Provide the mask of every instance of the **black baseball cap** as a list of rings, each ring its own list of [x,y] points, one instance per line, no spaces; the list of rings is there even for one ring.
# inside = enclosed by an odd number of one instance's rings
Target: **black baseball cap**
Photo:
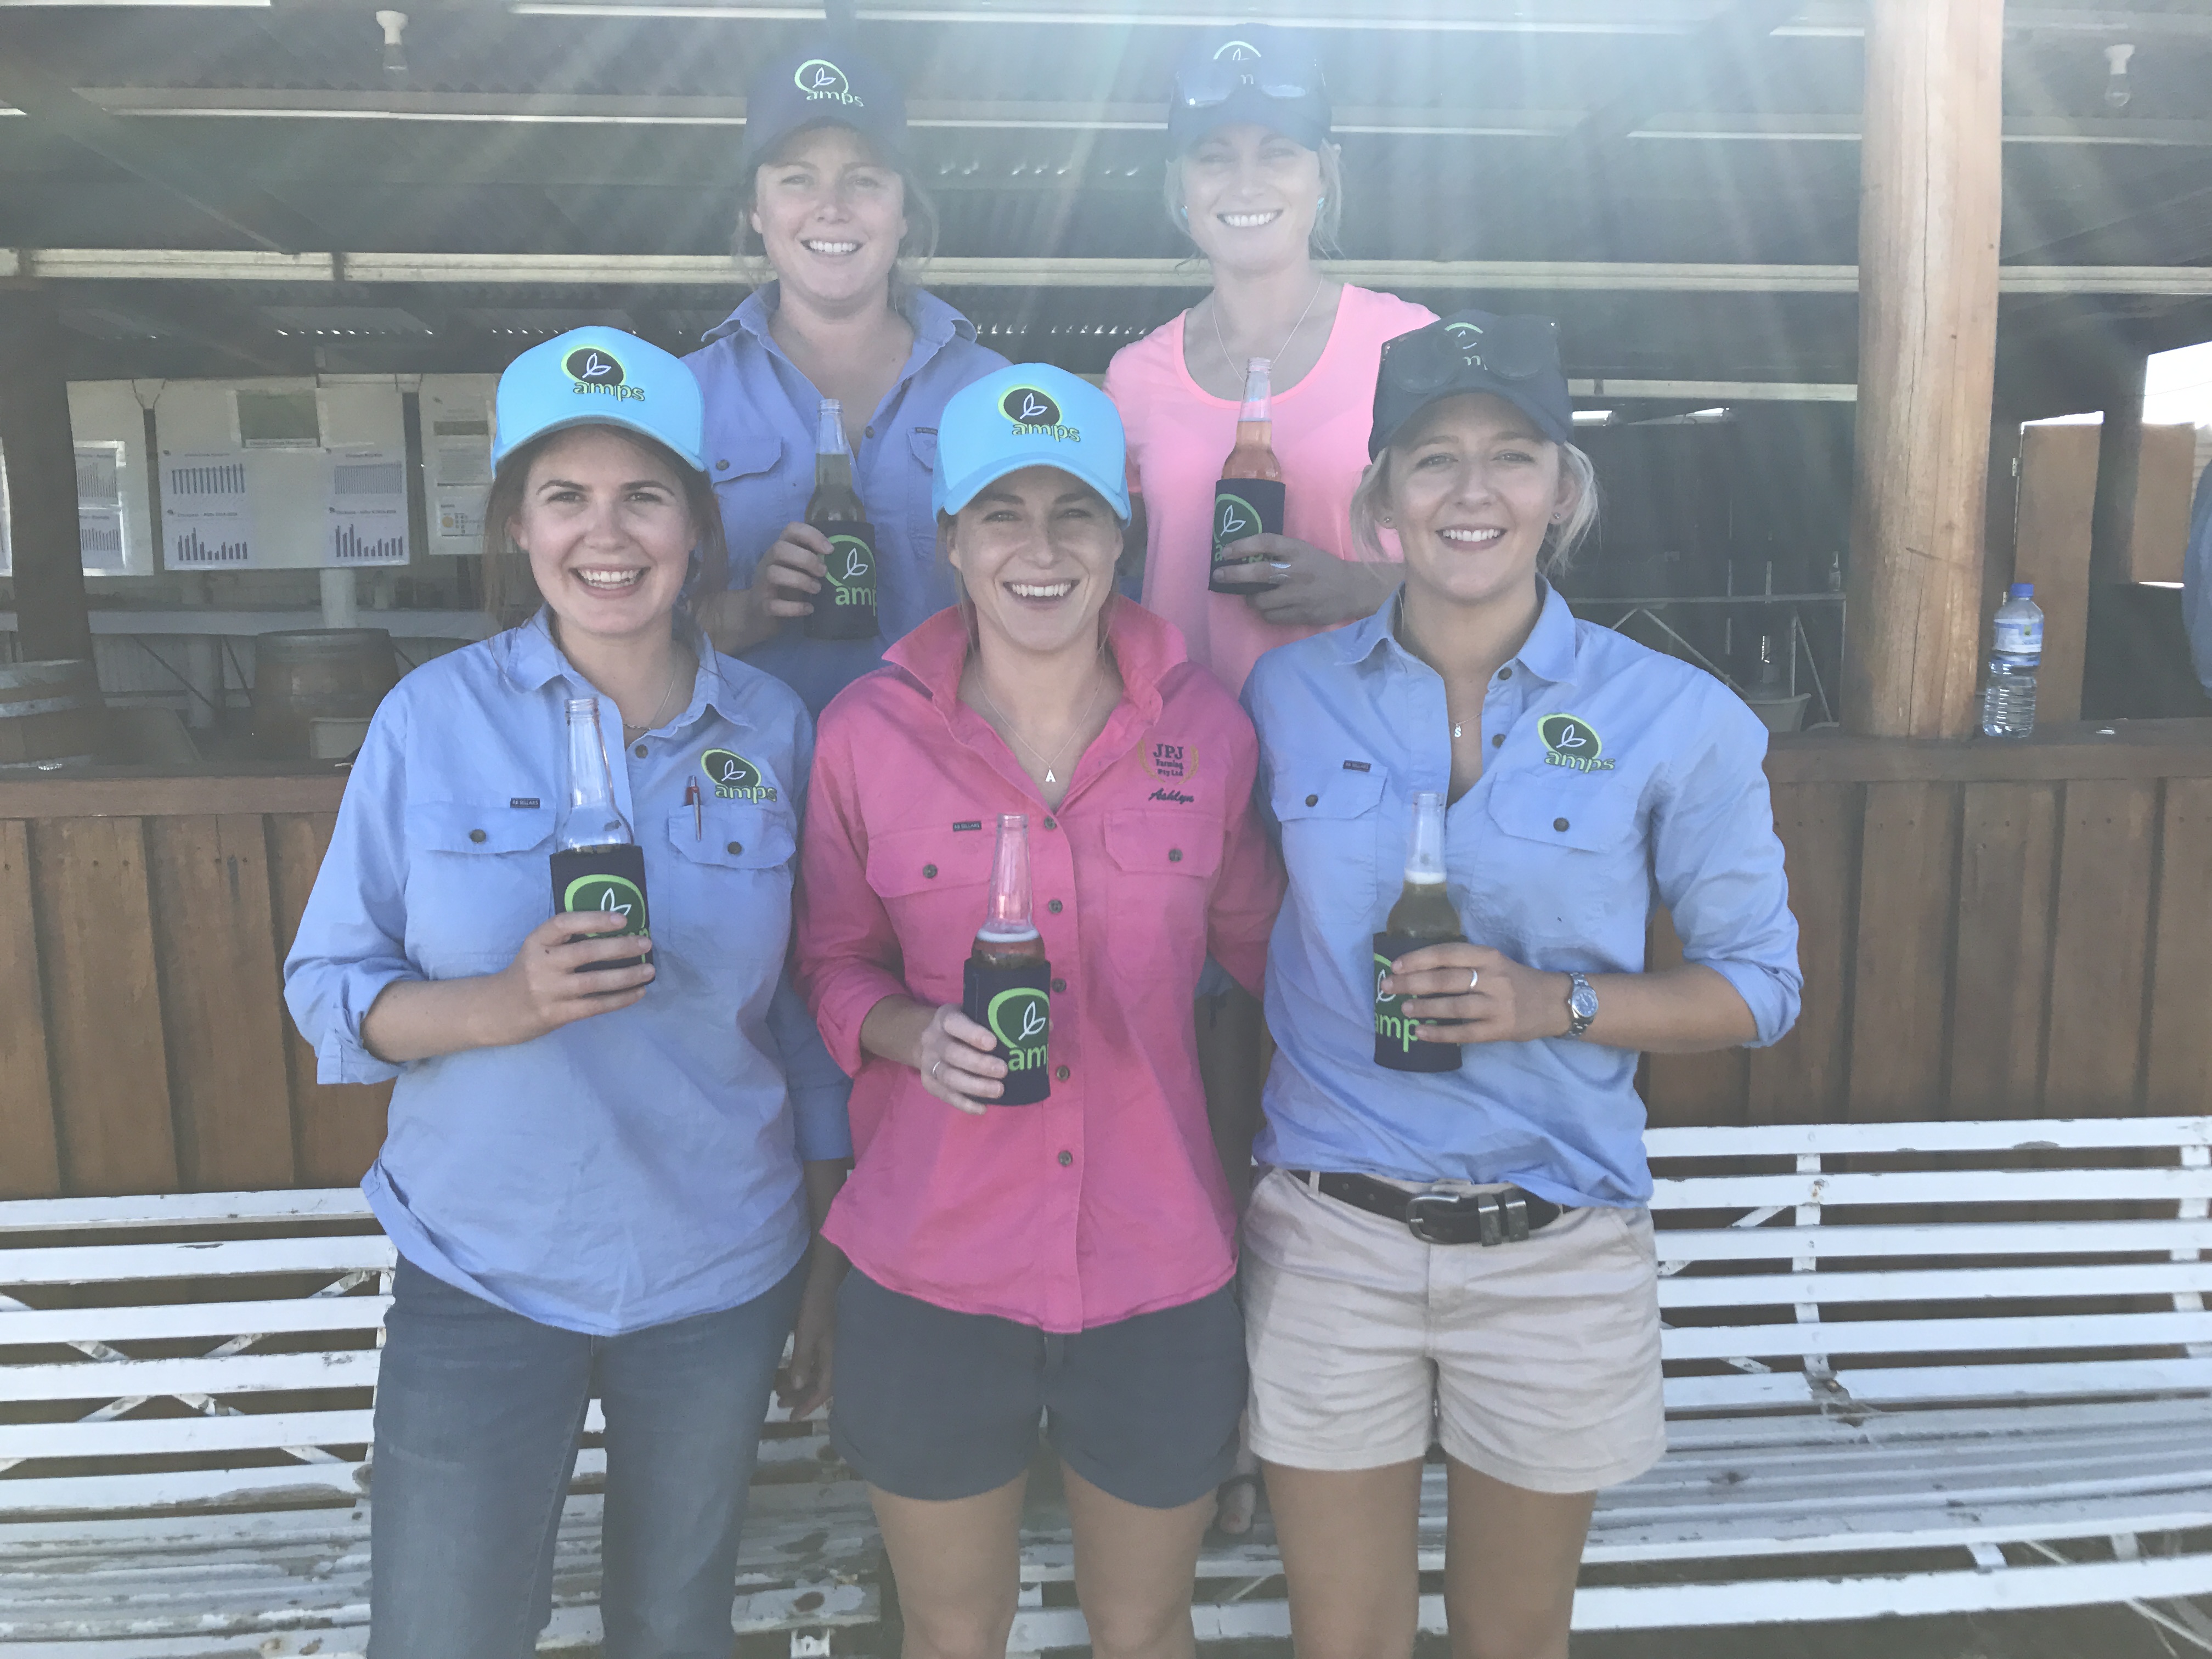
[[[842,40],[818,35],[772,60],[748,85],[743,155],[746,168],[757,167],[795,132],[814,125],[834,122],[854,129],[891,160],[904,160],[907,146],[907,124],[904,98],[897,84],[878,66]]]
[[[1169,131],[1172,149],[1178,154],[1221,126],[1249,122],[1279,131],[1305,148],[1317,150],[1330,139],[1331,110],[1319,59],[1301,36],[1273,26],[1256,24],[1205,30],[1178,59],[1169,109]]]
[[[1385,343],[1376,382],[1370,444],[1370,459],[1378,456],[1407,420],[1439,398],[1469,393],[1490,393],[1504,398],[1529,417],[1545,437],[1562,445],[1572,440],[1572,406],[1559,352],[1556,321],[1534,313],[1501,316],[1470,308],[1457,312],[1423,328],[1395,337]]]

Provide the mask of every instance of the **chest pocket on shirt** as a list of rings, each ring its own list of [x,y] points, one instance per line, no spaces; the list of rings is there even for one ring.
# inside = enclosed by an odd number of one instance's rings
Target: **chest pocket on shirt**
[[[970,831],[931,829],[894,831],[872,836],[866,866],[869,887],[881,898],[899,940],[907,985],[918,998],[941,1002],[957,1002],[962,994],[961,966],[985,917],[995,840],[993,828]]]
[[[786,449],[783,440],[773,433],[744,432],[709,443],[708,465],[730,552],[732,585],[750,586],[752,570],[785,525],[804,510],[805,495],[798,495],[795,507],[782,500],[792,486],[775,476]]]
[[[549,870],[555,814],[550,806],[515,808],[502,799],[494,802],[428,801],[410,803],[404,816],[408,864],[406,887],[407,941],[410,952],[433,977],[450,977],[507,963],[528,933],[552,914]]]
[[[1162,980],[1185,981],[1194,989],[1206,951],[1208,899],[1221,859],[1223,828],[1218,817],[1194,806],[1177,810],[1143,809],[1109,812],[1103,820],[1104,846],[1115,868],[1115,887],[1108,911],[1113,933],[1106,944],[1116,971],[1133,982],[1150,986]]]
[[[698,811],[682,807],[668,816],[670,890],[649,892],[654,935],[672,951],[705,963],[780,963],[789,923],[795,835],[792,816],[781,806],[714,800],[702,803]]]
[[[1468,884],[1470,906],[1515,935],[1583,941],[1618,916],[1625,908],[1647,902],[1648,877],[1638,827],[1642,776],[1621,772],[1582,775],[1546,767],[1536,773],[1501,773],[1487,800],[1489,817],[1504,836],[1498,858],[1481,860]]]
[[[1385,815],[1380,811],[1386,780],[1379,771],[1352,772],[1339,766],[1331,769],[1301,768],[1279,772],[1273,780],[1270,805],[1280,828],[1283,853],[1290,876],[1290,902],[1315,916],[1369,915],[1377,912],[1381,887],[1379,848]],[[1398,883],[1395,870],[1390,885],[1394,896]]]

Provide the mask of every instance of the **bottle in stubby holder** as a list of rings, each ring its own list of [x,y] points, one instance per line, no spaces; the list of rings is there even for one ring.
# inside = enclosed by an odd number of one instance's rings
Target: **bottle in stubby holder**
[[[1421,946],[1465,939],[1448,894],[1443,859],[1445,801],[1442,793],[1419,792],[1413,795],[1413,812],[1402,892],[1387,917],[1385,932],[1373,936],[1373,969],[1377,983],[1395,960]],[[1418,1023],[1404,1016],[1402,995],[1382,996],[1378,988],[1374,1005],[1376,1064],[1396,1072],[1434,1073],[1460,1069],[1461,1046],[1419,1038]]]
[[[877,563],[872,530],[854,483],[852,460],[837,399],[822,399],[818,419],[815,489],[807,507],[805,522],[825,536],[830,545],[827,581],[814,597],[804,632],[811,638],[840,640],[873,638],[878,631]]]
[[[1285,495],[1280,467],[1271,446],[1269,359],[1249,359],[1244,398],[1239,415],[1235,444],[1225,461],[1217,485],[1212,530],[1209,591],[1231,594],[1264,591],[1278,582],[1221,581],[1224,571],[1249,574],[1267,565],[1266,558],[1242,555],[1224,558],[1224,547],[1250,536],[1282,532]]]
[[[994,1052],[1009,1067],[997,1105],[1023,1105],[1041,1103],[1049,1097],[1050,967],[1032,917],[1027,821],[1024,815],[1009,814],[1000,817],[989,909],[964,968],[963,1013],[990,1030],[998,1042]]]
[[[627,921],[621,932],[599,937],[646,936],[649,927],[643,854],[615,801],[610,764],[599,722],[599,703],[596,696],[569,699],[566,705],[568,769],[567,793],[556,817],[556,849],[550,858],[552,896],[556,914],[592,910],[620,914]],[[601,971],[638,965],[643,957],[589,963],[582,971]]]

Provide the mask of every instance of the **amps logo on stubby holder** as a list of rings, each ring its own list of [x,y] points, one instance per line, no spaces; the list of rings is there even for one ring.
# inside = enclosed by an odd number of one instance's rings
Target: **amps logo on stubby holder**
[[[1049,1029],[1049,999],[1044,992],[1027,987],[1017,987],[998,993],[988,1005],[987,1024],[1006,1050],[1005,1059],[1011,1073],[1039,1069],[1046,1064]]]
[[[1262,532],[1262,519],[1258,508],[1243,497],[1225,490],[1217,490],[1212,544],[1217,549]]]
[[[760,769],[750,761],[731,750],[716,748],[705,751],[701,759],[702,768],[714,785],[717,799],[770,803],[779,799],[776,789],[767,783]]]
[[[839,606],[872,605],[875,571],[873,551],[867,539],[848,534],[830,534],[832,553],[825,569],[835,592],[835,604]]]
[[[1001,412],[1011,421],[1013,436],[1048,436],[1055,441],[1081,442],[1080,428],[1062,424],[1062,411],[1056,400],[1041,388],[1022,384],[1009,389],[1000,401]]]
[[[844,106],[865,106],[863,100],[853,92],[848,76],[835,64],[826,59],[812,58],[803,63],[794,73],[794,83],[809,100],[832,101]]]
[[[1587,773],[1615,769],[1616,762],[1601,757],[1601,741],[1595,728],[1572,714],[1553,714],[1540,718],[1537,732],[1546,750],[1546,763]]]
[[[645,401],[643,388],[629,385],[623,366],[612,353],[601,347],[581,347],[571,352],[563,361],[564,372],[572,379],[572,392],[580,395],[593,394],[611,396],[623,401]]]
[[[569,883],[562,894],[564,912],[593,911],[620,915],[626,923],[620,932],[605,937],[642,934],[647,931],[647,919],[645,896],[635,884],[622,876],[605,873],[586,874]]]

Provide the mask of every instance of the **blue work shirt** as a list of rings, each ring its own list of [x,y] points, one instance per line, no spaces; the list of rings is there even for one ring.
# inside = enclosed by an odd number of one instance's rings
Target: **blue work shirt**
[[[643,849],[656,977],[635,1006],[579,1020],[525,1042],[392,1065],[363,1047],[362,1021],[387,984],[495,974],[552,911],[549,860],[566,779],[565,699],[597,694],[549,637],[544,613],[531,623],[434,660],[405,677],[377,710],[286,966],[286,999],[328,1085],[395,1080],[384,1146],[362,1188],[399,1252],[435,1276],[516,1314],[568,1330],[607,1336],[738,1305],[772,1288],[799,1261],[810,1237],[799,1161],[849,1157],[846,1082],[784,974],[798,831],[811,758],[812,725],[787,687],[734,660],[702,649],[688,707],[625,750],[616,705],[601,699],[617,801]]]
[[[1466,1045],[1457,1073],[1417,1074],[1385,1071],[1374,1062],[1372,940],[1400,894],[1414,792],[1449,792],[1451,756],[1444,681],[1395,637],[1396,596],[1364,622],[1272,650],[1260,659],[1243,694],[1261,740],[1259,797],[1278,826],[1290,887],[1270,941],[1266,1015],[1280,1050],[1268,1075],[1257,1156],[1265,1164],[1425,1181],[1510,1182],[1560,1204],[1635,1206],[1650,1195],[1634,1051],[1567,1038]],[[1762,1047],[1785,1034],[1800,1007],[1796,937],[1762,763],[1766,732],[1747,707],[1711,676],[1573,615],[1547,587],[1538,621],[1519,653],[1487,687],[1482,718],[1483,775],[1447,811],[1447,887],[1467,938],[1545,972],[1641,972],[1653,896],[1670,908],[1688,961],[1713,968],[1744,997]]]
[[[2185,553],[2183,602],[2185,617],[2196,674],[2209,695],[2212,693],[2212,466],[2208,466],[2198,480],[2194,496],[2189,539]]]
[[[888,646],[955,600],[949,571],[939,557],[932,495],[939,415],[953,392],[1006,365],[1002,356],[975,343],[974,325],[952,307],[924,291],[912,290],[904,306],[915,340],[900,376],[867,423],[854,459],[854,483],[874,531],[878,567],[878,636],[856,641],[809,639],[802,619],[793,619],[743,658],[795,689],[817,717],[838,690],[878,665]],[[759,562],[789,523],[803,521],[814,487],[820,392],[769,334],[780,285],[772,283],[745,299],[686,361],[700,382],[705,405],[705,457],[720,508],[729,553],[729,586],[750,588]]]

